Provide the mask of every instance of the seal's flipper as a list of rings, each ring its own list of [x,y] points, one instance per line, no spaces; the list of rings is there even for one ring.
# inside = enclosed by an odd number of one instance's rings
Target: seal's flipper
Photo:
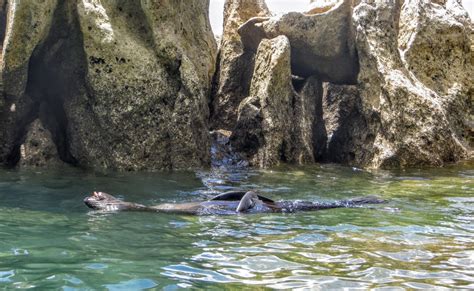
[[[240,201],[240,202],[236,209],[237,212],[243,212],[253,208],[258,202],[262,203],[262,202],[259,198],[259,197],[255,192],[251,191],[249,191],[244,195]]]
[[[225,201],[237,201],[242,200],[244,196],[249,192],[247,191],[230,191],[218,195],[210,199],[210,201],[220,200]],[[274,201],[270,199],[263,196],[259,195],[256,194],[261,201],[268,203],[274,203]]]
[[[228,201],[236,201],[241,200],[243,196],[248,192],[246,191],[228,191],[215,196],[209,200],[211,201],[215,200]]]

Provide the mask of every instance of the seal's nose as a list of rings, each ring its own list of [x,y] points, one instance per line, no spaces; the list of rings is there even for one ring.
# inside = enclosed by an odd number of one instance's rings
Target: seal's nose
[[[89,196],[87,197],[85,197],[83,201],[86,205],[87,206],[90,208],[93,208],[91,201],[91,197]]]

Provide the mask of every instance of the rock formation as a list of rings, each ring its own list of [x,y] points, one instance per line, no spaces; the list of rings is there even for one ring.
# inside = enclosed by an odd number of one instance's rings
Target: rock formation
[[[466,158],[472,150],[469,145],[469,127],[472,123],[473,75],[470,46],[470,21],[466,13],[456,0],[452,0],[439,4],[416,0],[409,0],[402,5],[401,1],[362,1],[352,10],[351,2],[326,3],[321,11],[312,10],[308,13],[289,13],[280,17],[250,19],[239,29],[245,49],[253,52],[258,44],[257,62],[267,59],[266,72],[255,68],[249,97],[239,106],[239,118],[232,138],[238,150],[246,152],[253,164],[265,167],[284,161],[300,163],[314,160],[351,164],[366,167],[383,168],[428,165],[440,165]],[[299,76],[293,78],[293,84],[302,83],[310,79],[326,82],[313,99],[318,104],[312,118],[319,121],[312,124],[311,143],[313,156],[304,160],[295,157],[304,155],[294,149],[308,148],[308,143],[301,139],[301,133],[309,130],[298,131],[296,127],[309,123],[290,117],[298,108],[298,102],[292,102],[291,92],[290,74]],[[279,56],[265,38],[270,38],[284,34],[289,40],[291,51],[291,72],[282,65],[272,65],[268,62]],[[270,52],[265,55],[261,48],[262,44]],[[338,24],[330,21],[339,18]],[[332,34],[324,29],[332,29]]]
[[[255,166],[268,167],[284,162],[294,163],[333,162],[378,168],[430,165],[438,166],[465,158],[472,154],[474,81],[472,42],[472,22],[458,0],[425,1],[421,0],[315,0],[305,13],[290,13],[272,18],[263,0],[227,0],[225,6],[225,25],[215,75],[216,45],[208,20],[208,1],[192,0],[160,1],[91,0],[11,1],[0,0],[0,36],[2,41],[0,85],[0,165],[43,166],[65,163],[86,167],[133,170],[180,169],[210,165],[211,153],[218,166],[246,165],[245,159]],[[211,148],[210,128],[214,142]]]
[[[30,122],[39,118],[52,135],[62,160],[81,166],[131,170],[191,168],[209,164],[208,101],[211,79],[214,73],[216,44],[211,31],[208,16],[208,1],[186,0],[169,2],[163,1],[55,1],[10,1],[2,58],[2,80],[4,97],[0,118],[0,163],[14,165],[20,157],[20,146]],[[40,115],[40,107],[47,111],[48,120],[44,120]]]
[[[423,165],[441,165],[447,162],[453,162],[465,157],[468,151],[460,133],[463,126],[458,120],[458,116],[464,117],[469,107],[466,101],[470,98],[466,92],[472,92],[472,82],[463,84],[464,77],[458,76],[459,84],[449,76],[464,67],[465,73],[473,72],[472,65],[468,62],[469,50],[469,43],[464,24],[456,20],[456,15],[450,12],[454,0],[450,0],[445,6],[423,1],[405,1],[403,8],[398,0],[393,2],[376,1],[372,4],[362,1],[355,9],[353,18],[356,29],[356,45],[359,57],[360,69],[358,80],[359,93],[362,105],[362,114],[369,123],[370,132],[363,135],[373,135],[373,149],[370,144],[362,149],[370,154],[363,159],[353,161],[359,164],[371,167],[393,167]],[[410,53],[424,48],[433,47],[434,51],[421,54],[416,58],[429,56],[426,66],[418,66],[410,60]],[[433,74],[440,74],[430,84],[425,77],[420,76],[423,70],[429,69],[429,65],[441,69]],[[450,109],[451,97],[447,97],[439,86],[444,83],[454,97],[454,110]],[[412,13],[420,18],[408,17],[419,30],[405,29],[403,25],[413,25],[404,17]],[[458,49],[450,50],[435,51],[437,47],[450,47],[449,38],[457,39],[453,44]],[[442,68],[442,61],[459,59],[459,64]],[[428,13],[430,9],[442,10],[442,16]],[[405,59],[400,55],[397,38],[402,40],[400,44],[404,53]],[[412,10],[427,11],[428,15],[424,16]],[[433,24],[437,33],[433,34],[427,27],[433,28]],[[443,27],[452,32],[443,34]],[[410,39],[410,43],[402,41]]]
[[[322,100],[323,122],[327,136],[327,141],[324,152],[321,156],[320,161],[347,164],[363,165],[364,163],[372,158],[372,146],[374,142],[374,133],[378,127],[379,121],[379,114],[373,111],[364,115],[358,85],[337,85],[329,83],[324,83]]]
[[[321,144],[319,139],[315,140],[313,130],[321,120],[317,120],[317,113],[321,114],[321,83],[316,79],[311,78],[304,83],[301,90],[297,93],[293,88],[290,63],[291,59],[291,51],[289,39],[283,35],[270,40],[264,39],[259,45],[255,59],[255,67],[251,84],[249,96],[241,102],[238,111],[238,119],[233,133],[231,137],[232,144],[237,151],[244,153],[252,165],[263,167],[269,167],[283,162],[298,163],[310,163],[315,161],[315,151],[318,155],[321,149],[313,148]],[[321,140],[324,145],[324,135],[323,135]]]
[[[29,125],[24,143],[20,147],[20,157],[19,166],[22,168],[28,168],[53,167],[58,166],[63,164],[59,157],[58,151],[51,134],[43,125],[38,118]]]
[[[249,94],[250,79],[252,78],[254,51],[244,51],[241,38],[237,31],[242,24],[252,17],[260,17],[269,16],[270,12],[265,4],[264,0],[226,0],[224,8],[224,27],[217,62],[217,68],[214,80],[214,91],[212,95],[211,116],[211,128],[232,130],[237,118],[236,109],[241,101]]]
[[[269,18],[253,18],[246,22],[239,30],[245,47],[249,50],[255,50],[262,38],[271,38],[281,35],[287,36],[291,42],[292,56],[292,74],[303,77],[316,76],[321,80],[339,84],[356,84],[358,68],[357,56],[354,45],[354,36],[351,18],[351,0],[344,0],[338,2],[325,13],[315,13],[309,14],[293,12]]]

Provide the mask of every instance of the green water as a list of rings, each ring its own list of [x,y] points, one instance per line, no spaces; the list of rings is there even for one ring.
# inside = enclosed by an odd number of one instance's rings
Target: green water
[[[312,288],[316,289],[367,288],[414,289],[439,288],[474,288],[474,168],[471,163],[447,168],[393,172],[385,171],[367,172],[351,168],[328,165],[299,168],[282,168],[271,171],[241,171],[231,172],[205,171],[194,173],[88,173],[77,170],[67,170],[48,172],[0,171],[0,289],[27,288],[76,290],[93,289],[125,290],[144,289],[174,290],[187,287],[214,289],[271,288]],[[388,204],[371,207],[290,214],[250,215],[196,217],[146,213],[102,213],[90,211],[82,203],[82,198],[95,189],[117,194],[127,200],[148,204],[191,201],[208,198],[217,193],[236,188],[255,189],[274,199],[301,199],[323,201],[369,194],[376,194],[390,200]]]

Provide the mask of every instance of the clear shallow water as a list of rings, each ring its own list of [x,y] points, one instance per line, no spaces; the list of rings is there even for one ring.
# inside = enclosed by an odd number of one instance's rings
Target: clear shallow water
[[[62,289],[66,290],[89,289],[127,290],[134,289],[157,289],[172,290],[188,287],[215,289],[241,289],[245,285],[254,288],[308,288],[319,289],[362,288],[419,289],[434,288],[474,288],[474,168],[472,163],[440,169],[413,170],[401,172],[378,171],[370,173],[351,168],[329,165],[294,168],[280,168],[272,171],[173,173],[87,173],[76,170],[41,172],[0,171],[0,289],[23,288]],[[274,199],[332,200],[370,194],[376,194],[391,201],[386,205],[352,209],[338,209],[292,214],[250,215],[196,217],[146,213],[102,213],[90,211],[81,203],[84,196],[95,189],[117,194],[127,200],[148,204],[191,201],[208,198],[217,193],[236,188],[255,189]]]

